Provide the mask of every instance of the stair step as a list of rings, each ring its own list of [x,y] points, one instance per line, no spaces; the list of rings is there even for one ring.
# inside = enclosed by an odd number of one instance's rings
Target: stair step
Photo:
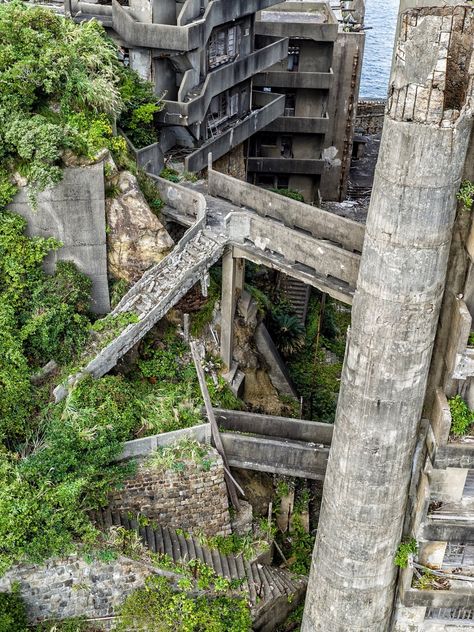
[[[231,579],[238,579],[240,578],[239,573],[237,569],[236,559],[233,555],[228,555],[227,557]]]
[[[163,533],[160,525],[158,525],[155,530],[154,534],[155,536],[155,540],[156,552],[161,554],[165,553],[165,547],[163,537]]]
[[[213,562],[213,564],[212,565],[215,571],[218,575],[223,576],[224,574],[222,565],[219,552],[215,549],[211,549],[211,554]]]
[[[181,550],[181,559],[188,561],[190,558],[189,554],[188,545],[187,546],[188,541],[180,534],[178,534],[178,540]]]
[[[201,562],[205,563],[206,561],[202,547],[198,541],[194,541],[195,548],[196,558],[200,560]]]
[[[223,574],[226,578],[231,579],[232,577],[231,572],[229,566],[228,557],[225,555],[219,552],[219,554],[221,565],[223,570]]]
[[[237,573],[240,580],[246,576],[246,572],[244,564],[244,559],[241,553],[240,555],[235,558],[236,565],[237,569]]]
[[[146,539],[147,545],[151,550],[152,552],[156,553],[157,551],[155,539],[154,529],[150,526],[146,526]]]
[[[246,575],[249,591],[250,600],[252,604],[257,603],[257,592],[253,575],[250,563],[248,561],[244,561],[245,575]]]
[[[204,558],[204,562],[209,566],[213,568],[214,568],[214,566],[212,556],[210,551],[207,547],[203,547],[202,550]]]
[[[195,547],[194,537],[193,539],[192,537],[187,540],[188,551],[189,553],[189,559],[196,559],[197,557]]]
[[[163,532],[164,550],[165,554],[175,561],[174,559],[173,548],[170,533],[167,527],[163,527]]]

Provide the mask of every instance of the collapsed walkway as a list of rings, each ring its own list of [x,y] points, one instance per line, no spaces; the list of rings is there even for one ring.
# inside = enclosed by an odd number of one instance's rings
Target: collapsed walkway
[[[69,378],[67,385],[60,385],[53,391],[57,402],[67,395],[67,388],[87,372],[97,378],[110,371],[125,354],[200,280],[205,287],[209,270],[229,248],[233,257],[246,259],[268,266],[315,287],[339,300],[350,304],[355,291],[365,226],[314,207],[286,198],[209,169],[207,187],[202,184],[182,186],[153,176],[166,207],[164,212],[177,221],[191,226],[171,253],[162,261],[147,271],[123,298],[109,316],[116,317],[122,314],[134,314],[138,319],[124,328],[101,348],[97,348],[97,341],[92,339],[84,355],[87,360],[81,372]]]

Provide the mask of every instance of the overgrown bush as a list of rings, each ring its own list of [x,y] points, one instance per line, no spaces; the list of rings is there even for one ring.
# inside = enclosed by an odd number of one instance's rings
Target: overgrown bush
[[[117,632],[127,632],[132,629],[138,632],[248,632],[252,631],[252,625],[249,607],[244,596],[231,597],[217,594],[197,595],[183,591],[176,592],[168,580],[163,577],[149,577],[147,581],[145,587],[136,591],[129,596],[119,610],[119,622],[116,627]]]
[[[411,539],[401,542],[397,550],[394,560],[394,564],[400,568],[406,568],[408,564],[409,556],[417,553],[418,549],[417,541],[412,537]]]
[[[120,63],[116,46],[97,21],[89,21],[77,24],[43,7],[28,5],[18,0],[0,4],[0,40],[2,44],[0,59],[0,84],[9,87],[0,91],[0,208],[9,202],[14,191],[10,175],[17,170],[29,180],[31,198],[34,203],[38,192],[59,182],[62,176],[62,159],[66,151],[91,159],[104,147],[119,153],[126,150],[125,139],[113,136],[113,122],[122,114],[121,123],[138,146],[154,141],[153,115],[161,106],[150,85],[139,78],[137,74]]]
[[[474,411],[471,410],[459,394],[448,400],[451,414],[451,432],[456,436],[463,436],[469,431],[474,421]]]
[[[27,621],[26,608],[23,600],[20,594],[19,584],[14,584],[10,592],[0,592],[0,632],[26,632],[27,628]]]
[[[297,191],[291,189],[277,188],[273,188],[269,190],[291,199],[296,200],[294,201],[304,202],[304,196],[300,193]]]

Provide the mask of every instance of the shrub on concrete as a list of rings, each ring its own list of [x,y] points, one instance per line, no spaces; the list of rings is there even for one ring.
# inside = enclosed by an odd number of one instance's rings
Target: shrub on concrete
[[[463,436],[469,431],[474,421],[474,411],[471,410],[459,394],[448,400],[451,414],[451,431],[454,436]]]

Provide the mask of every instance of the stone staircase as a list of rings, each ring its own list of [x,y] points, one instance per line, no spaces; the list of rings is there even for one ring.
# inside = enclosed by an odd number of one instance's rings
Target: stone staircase
[[[275,567],[255,561],[246,560],[242,555],[228,555],[201,545],[198,538],[190,535],[184,536],[178,529],[154,524],[141,527],[136,518],[131,518],[126,515],[106,509],[101,511],[90,512],[91,519],[104,531],[113,526],[120,526],[126,529],[136,531],[144,545],[155,553],[168,555],[175,563],[197,559],[209,566],[219,575],[231,580],[240,580],[242,588],[248,592],[255,630],[271,632],[277,624],[285,619],[287,615],[303,598],[306,590],[307,581],[305,577],[296,576],[287,570]]]
[[[85,373],[89,373],[96,377],[100,377],[115,366],[119,359],[139,341],[197,282],[205,277],[209,268],[222,256],[225,240],[220,239],[218,234],[207,231],[202,223],[197,222],[184,236],[169,255],[145,273],[141,278],[125,295],[109,316],[113,317],[121,314],[134,313],[138,318],[137,322],[128,325],[101,350],[99,340],[92,338],[83,356],[94,358],[85,365],[82,372],[68,380],[68,387]],[[67,394],[67,389],[63,384],[54,389],[55,400],[60,401]]]

